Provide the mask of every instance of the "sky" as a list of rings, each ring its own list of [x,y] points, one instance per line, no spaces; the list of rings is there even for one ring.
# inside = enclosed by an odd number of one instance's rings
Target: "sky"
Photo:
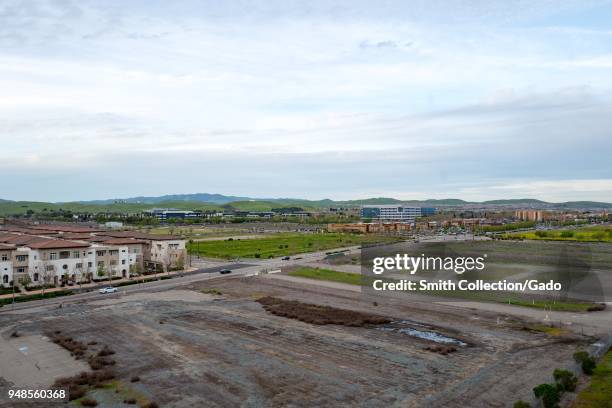
[[[612,5],[610,1],[468,1],[464,0],[360,1],[56,1],[0,0],[0,198],[13,200],[68,201],[203,192],[256,197],[275,197],[351,199],[382,196],[402,199],[459,198],[470,200],[536,198],[551,201],[595,200],[612,202]]]

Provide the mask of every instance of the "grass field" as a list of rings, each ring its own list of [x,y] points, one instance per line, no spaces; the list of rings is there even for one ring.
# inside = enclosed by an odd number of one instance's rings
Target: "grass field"
[[[573,408],[612,408],[612,351],[608,351],[601,362],[597,366],[592,377],[590,385],[579,393],[572,407]]]
[[[548,230],[533,231],[511,234],[505,234],[503,238],[514,239],[543,240],[558,241],[596,242],[612,242],[612,226],[596,226],[590,227],[576,229]]]
[[[320,280],[330,281],[354,285],[363,285],[362,276],[358,274],[342,272],[326,269],[319,269],[307,267],[302,267],[289,272],[288,275],[291,276]]]
[[[207,257],[227,259],[238,258],[264,258],[293,255],[302,253],[319,251],[368,243],[393,241],[395,239],[368,235],[343,234],[335,233],[311,234],[299,234],[287,233],[259,239],[194,242],[188,245],[188,249],[192,253]]]
[[[420,291],[417,293],[435,296],[457,298],[467,300],[510,304],[516,306],[520,306],[541,309],[547,309],[555,311],[582,312],[586,312],[589,308],[595,305],[591,303],[577,302],[561,302],[524,299],[513,293],[499,292],[445,291]],[[306,267],[302,267],[287,273],[292,276],[318,280],[323,280],[354,285],[370,285],[374,279],[371,277],[363,277],[359,274],[343,272],[326,269]],[[386,278],[382,280],[390,282],[395,280]]]

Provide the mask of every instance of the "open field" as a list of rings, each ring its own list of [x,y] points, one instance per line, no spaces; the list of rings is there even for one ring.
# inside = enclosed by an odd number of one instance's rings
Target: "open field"
[[[188,249],[192,253],[207,257],[228,259],[237,258],[266,258],[299,254],[304,253],[371,243],[397,241],[392,238],[367,235],[344,234],[338,233],[312,233],[308,234],[279,234],[266,238],[256,239],[197,242],[188,245]]]
[[[612,242],[612,226],[598,226],[575,229],[545,230],[525,232],[510,234],[506,234],[502,237],[509,239],[545,240],[546,241],[565,241],[588,242]]]
[[[593,340],[570,332],[553,335],[523,328],[535,323],[508,316],[394,298],[382,299],[364,294],[278,280],[265,277],[226,278],[189,284],[181,289],[113,296],[101,296],[99,301],[65,304],[64,308],[0,313],[0,343],[16,343],[0,361],[0,382],[19,383],[5,364],[19,354],[19,340],[57,331],[97,353],[107,345],[115,351],[114,378],[98,388],[89,388],[84,398],[93,398],[105,406],[119,406],[123,400],[134,398],[139,406],[151,401],[165,407],[219,406],[404,406],[411,407],[434,406],[458,407],[508,406],[518,399],[532,400],[532,386],[548,381],[552,370],[573,364],[573,351]],[[329,308],[341,309],[382,318],[359,327],[332,324],[318,325],[270,313],[257,301],[266,296]],[[37,370],[34,360],[24,359],[20,371],[24,377]],[[11,340],[10,333],[16,329],[22,337]],[[64,353],[62,358],[69,364],[76,360]],[[42,352],[43,345],[34,345],[31,352]],[[71,374],[68,364],[64,376]],[[56,380],[49,376],[48,385]]]
[[[583,390],[579,394],[571,408],[608,408],[612,407],[612,351],[608,351],[601,362],[597,366],[592,376],[590,384]]]

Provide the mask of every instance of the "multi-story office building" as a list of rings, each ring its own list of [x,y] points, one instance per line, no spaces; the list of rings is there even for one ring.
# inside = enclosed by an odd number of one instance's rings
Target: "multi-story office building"
[[[414,223],[418,217],[432,215],[436,212],[434,208],[411,207],[400,205],[365,205],[361,207],[361,219],[382,222],[391,222]]]

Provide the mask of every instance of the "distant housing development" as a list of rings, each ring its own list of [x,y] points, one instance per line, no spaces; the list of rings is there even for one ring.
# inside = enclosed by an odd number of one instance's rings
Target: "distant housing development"
[[[34,286],[44,285],[69,284],[100,279],[125,278],[153,270],[158,271],[184,268],[187,253],[184,239],[174,236],[145,234],[131,231],[107,231],[83,226],[49,225],[32,224],[24,226],[3,226],[0,230],[0,285],[5,287],[10,286],[12,282],[26,282]]]
[[[365,205],[361,207],[361,218],[367,220],[385,222],[391,222],[414,223],[418,217],[429,216],[436,214],[436,209],[427,207],[411,207],[400,205]]]

